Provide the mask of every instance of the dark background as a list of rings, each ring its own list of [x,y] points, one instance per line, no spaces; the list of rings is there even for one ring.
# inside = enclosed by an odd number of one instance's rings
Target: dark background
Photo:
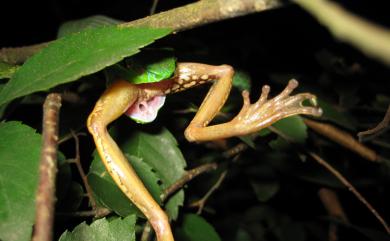
[[[229,64],[246,71],[253,77],[253,86],[258,86],[271,79],[285,78],[282,76],[298,76],[306,85],[307,89],[320,88],[319,96],[351,108],[350,113],[363,125],[357,126],[358,130],[363,130],[370,124],[377,123],[384,114],[380,112],[365,113],[357,108],[352,107],[369,105],[378,93],[389,96],[389,69],[384,64],[367,57],[354,47],[336,40],[308,14],[296,6],[290,5],[282,8],[211,24],[170,36],[160,41],[159,44],[175,48],[179,61],[195,61],[216,64]],[[101,14],[122,20],[129,21],[147,16],[153,1],[139,1],[113,0],[104,2],[92,1],[64,0],[60,1],[52,0],[50,1],[8,1],[1,5],[0,23],[1,29],[0,47],[13,47],[29,45],[56,39],[56,32],[61,23],[70,20]],[[289,193],[289,185],[285,185],[280,195],[275,198],[273,205],[299,219],[304,219],[314,214],[322,215],[324,211],[315,199],[315,188],[301,183],[296,180],[291,185],[303,185],[297,193]],[[229,229],[227,224],[242,212],[249,211],[238,207],[243,204],[236,203],[234,197],[230,197],[227,189],[222,188],[211,203],[220,215],[206,217],[213,223],[224,240],[229,240]],[[384,1],[361,1],[341,1],[346,8],[359,15],[384,26],[390,27],[389,13]],[[351,219],[359,225],[376,229],[381,228],[365,207],[347,192],[341,194],[347,204],[345,208]],[[388,199],[383,196],[387,189],[385,184],[379,193],[368,188],[362,190],[384,216],[389,218]],[[157,8],[157,12],[183,5],[192,1],[161,1]],[[348,90],[353,90],[354,97],[342,99],[339,93]],[[348,233],[347,239],[365,240],[355,233]],[[360,170],[354,174],[359,175],[370,169],[360,163]],[[348,70],[358,65],[357,73],[347,74]],[[243,188],[236,182],[226,182],[237,189]],[[228,204],[220,202],[227,200],[234,200]],[[388,179],[378,180],[388,183]],[[250,205],[247,198],[245,205]]]

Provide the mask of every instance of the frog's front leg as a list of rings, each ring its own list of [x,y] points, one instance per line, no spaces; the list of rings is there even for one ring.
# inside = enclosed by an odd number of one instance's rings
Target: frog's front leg
[[[224,104],[229,94],[231,87],[234,73],[233,68],[227,65],[214,66],[192,63],[183,63],[178,66],[178,70],[177,79],[187,82],[187,87],[191,87],[191,83],[202,83],[202,80],[214,80],[214,83],[206,96],[194,118],[186,129],[185,134],[186,138],[190,141],[205,141],[244,135],[256,132],[264,128],[269,126],[279,120],[293,115],[302,114],[316,116],[322,115],[322,110],[316,106],[316,97],[309,93],[303,93],[292,96],[289,95],[298,85],[297,80],[290,80],[286,88],[278,95],[272,99],[268,100],[268,95],[271,88],[267,85],[263,87],[261,95],[257,102],[250,104],[249,94],[246,90],[242,93],[244,102],[241,111],[230,121],[225,123],[209,126],[210,122],[215,116]],[[303,106],[303,100],[309,100],[313,106]],[[186,87],[186,83],[182,86]]]
[[[96,104],[94,109],[88,118],[87,125],[90,132],[93,136],[99,154],[106,168],[118,186],[125,194],[144,214],[150,222],[154,229],[158,240],[161,241],[173,241],[173,237],[171,231],[167,216],[149,193],[115,142],[110,136],[107,130],[107,125],[116,119],[125,112],[130,106],[136,102],[142,93],[138,87],[125,81],[117,81],[105,91]]]

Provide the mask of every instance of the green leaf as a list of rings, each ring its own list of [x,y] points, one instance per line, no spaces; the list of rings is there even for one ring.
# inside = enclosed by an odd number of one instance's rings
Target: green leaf
[[[123,219],[121,218],[117,218],[109,220],[105,218],[94,221],[91,225],[88,225],[84,222],[78,225],[72,232],[66,231],[60,237],[59,241],[120,241],[124,240],[135,241],[135,227],[136,215],[130,215]]]
[[[124,152],[141,157],[154,169],[161,180],[162,190],[167,188],[181,178],[185,173],[186,162],[180,150],[177,146],[177,142],[171,133],[163,127],[160,132],[152,134],[138,131],[132,133],[129,137],[128,142],[123,145]],[[183,205],[184,196],[184,192],[179,191],[166,202],[166,210],[169,216],[173,219],[177,219],[178,210],[179,206]]]
[[[188,241],[220,241],[221,239],[213,227],[203,218],[197,215],[193,214],[186,214],[183,219],[183,223],[182,225],[178,230],[179,235],[183,240]]]
[[[13,77],[12,76],[16,71],[19,67],[18,65],[13,65],[6,63],[0,61],[0,79],[9,78]]]
[[[43,91],[60,84],[75,81],[81,77],[98,71],[138,52],[140,48],[152,43],[156,39],[163,37],[172,31],[168,29],[138,28],[129,28],[117,26],[111,26],[94,29],[90,29],[74,34],[66,36],[53,42],[46,48],[26,61],[24,65],[18,69],[0,93],[0,105],[19,97],[38,91]]]
[[[96,28],[106,26],[116,25],[124,22],[116,19],[115,19],[102,15],[94,15],[89,17],[81,19],[69,21],[61,25],[58,31],[57,38],[59,38],[82,31],[83,30]]]
[[[126,131],[126,127],[121,127],[120,133],[130,133],[122,140],[115,138],[119,133],[114,130],[110,131],[114,137],[118,143],[123,143],[119,146],[123,152],[132,156],[129,160],[132,165],[156,200],[159,200],[159,196],[163,190],[171,185],[177,180],[184,175],[185,161],[180,151],[177,147],[177,142],[168,130],[163,129],[158,133],[151,134],[139,131]],[[104,168],[104,167],[96,157],[91,166],[88,177],[91,183],[92,188],[104,205],[112,209],[120,215],[134,213],[134,206],[130,205],[130,201],[125,196],[115,185],[111,178]],[[179,191],[166,202],[166,209],[169,216],[174,220],[178,214],[178,208],[183,204],[184,196],[183,192]],[[159,188],[155,187],[158,182]],[[142,159],[133,158],[135,156]]]
[[[35,196],[38,180],[38,168],[41,144],[41,136],[35,132],[35,130],[18,122],[6,122],[0,124],[0,211],[0,240],[9,241],[27,241],[31,239],[32,226],[34,221],[35,213]]]
[[[149,83],[158,82],[170,78],[173,74],[176,68],[176,58],[174,57],[172,49],[163,49],[155,50],[145,50],[138,54],[132,57],[125,60],[126,64],[126,68],[120,65],[113,66],[114,73],[122,79],[128,80],[130,82],[136,84]]]
[[[121,216],[125,216],[136,213],[138,215],[142,215],[116,185],[112,178],[107,172],[99,156],[95,153],[94,159],[91,165],[89,174],[88,175],[88,179],[91,186],[100,203],[114,211]],[[137,174],[143,181],[143,182],[156,201],[160,202],[159,196],[162,191],[161,187],[158,185],[159,179],[148,164],[142,161],[142,159],[135,156],[127,156],[130,163],[135,170]]]
[[[296,143],[300,143],[300,144],[304,143],[307,137],[307,127],[304,123],[302,117],[298,116],[293,116],[286,118],[279,121],[272,125],[274,127],[289,137]],[[275,140],[270,142],[269,145],[273,148],[277,150],[284,149],[288,147],[289,145],[280,137],[279,137]]]

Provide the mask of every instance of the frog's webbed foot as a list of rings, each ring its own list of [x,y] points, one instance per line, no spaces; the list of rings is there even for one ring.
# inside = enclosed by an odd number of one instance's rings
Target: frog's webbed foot
[[[272,124],[279,120],[293,115],[302,114],[314,116],[319,116],[322,114],[322,110],[317,105],[315,96],[309,93],[301,93],[296,95],[290,96],[291,92],[298,86],[298,81],[292,79],[281,93],[272,99],[268,99],[268,95],[270,91],[270,87],[267,85],[263,86],[261,94],[259,98],[255,103],[251,104],[248,91],[243,91],[242,95],[244,103],[240,112],[230,123],[232,124],[243,133],[250,133],[259,130]],[[312,106],[304,106],[303,103],[307,99]]]
[[[270,91],[270,87],[266,85],[262,87],[262,92],[259,98],[255,103],[251,104],[248,91],[243,91],[243,106],[240,112],[230,121],[225,123],[214,125],[208,125],[209,121],[205,118],[203,122],[195,119],[197,115],[185,131],[186,138],[190,141],[206,141],[243,135],[253,133],[269,126],[277,121],[290,116],[300,114],[315,116],[319,116],[322,114],[322,110],[316,105],[316,97],[309,93],[301,93],[296,95],[290,96],[291,92],[298,86],[298,82],[295,80],[290,80],[286,88],[278,95],[272,99],[268,99],[268,95]],[[208,111],[208,105],[202,104],[203,111]],[[311,105],[303,105],[304,100],[308,100]],[[207,104],[211,105],[213,101],[209,101]],[[198,116],[202,117],[198,111]]]

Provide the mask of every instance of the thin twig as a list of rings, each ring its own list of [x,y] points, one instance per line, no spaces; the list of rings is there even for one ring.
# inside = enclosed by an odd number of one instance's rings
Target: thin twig
[[[203,0],[177,8],[123,24],[120,26],[131,27],[144,27],[169,28],[176,32],[197,27],[203,25],[231,18],[272,9],[282,4],[280,0]],[[0,49],[0,61],[12,64],[17,64],[22,63],[27,59],[44,47],[48,46],[48,42],[36,45],[19,48],[6,48]]]
[[[65,212],[67,213],[59,212],[55,214],[59,216],[76,217],[103,217],[108,215],[112,212],[110,209],[104,208],[97,208],[99,209],[85,211],[69,212]]]
[[[378,59],[390,66],[390,31],[355,15],[343,9],[343,8],[333,1],[323,0],[295,0],[295,2],[315,17],[320,22],[327,27],[334,36],[355,46],[368,55]]]
[[[308,119],[304,119],[305,124],[312,129],[318,133],[324,136],[352,151],[356,153],[366,159],[371,161],[378,162],[380,161],[379,157],[375,151],[369,148],[358,141],[354,137],[348,133],[341,130],[329,124],[321,123],[320,122]]]
[[[315,160],[321,165],[324,167],[333,175],[344,185],[346,186],[348,190],[352,192],[357,198],[360,201],[364,204],[379,221],[383,226],[387,232],[388,233],[390,234],[390,229],[385,221],[372,205],[360,194],[357,190],[344,176],[318,155],[308,150],[294,142],[289,136],[275,128],[271,126],[269,129],[278,135],[291,144],[294,145],[305,153],[310,156]]]
[[[248,149],[249,147],[246,143],[242,142],[235,146],[225,151],[224,151],[222,155],[226,158],[232,158],[232,157],[237,155]]]
[[[178,180],[173,184],[163,191],[163,192],[160,196],[162,202],[163,202],[170,196],[178,190],[183,187],[183,186],[194,178],[201,174],[209,171],[214,170],[218,167],[216,163],[207,163],[209,164],[204,164],[188,171]]]
[[[179,179],[174,183],[170,186],[164,190],[160,196],[161,201],[164,202],[166,201],[168,197],[169,197],[181,188],[187,183],[196,177],[203,173],[213,170],[214,170],[219,166],[215,163],[208,163],[199,166],[188,171]],[[141,236],[141,241],[147,241],[150,239],[151,233],[152,230],[149,222],[147,222],[144,226],[143,232]]]
[[[318,155],[315,153],[308,151],[307,153],[315,160],[321,165],[324,167],[331,173],[344,185],[348,188],[348,190],[352,192],[371,212],[379,221],[383,226],[389,235],[390,233],[390,229],[386,222],[371,204],[365,199],[349,181],[339,172],[334,168],[327,162]]]
[[[91,187],[90,186],[88,182],[87,177],[82,167],[80,159],[79,144],[79,142],[78,135],[74,133],[73,129],[71,132],[71,134],[75,141],[75,154],[74,163],[75,163],[79,173],[81,177],[88,196],[90,202],[93,210],[96,210],[97,208],[96,202],[93,196]]]
[[[227,170],[225,170],[220,176],[217,181],[203,197],[199,200],[190,204],[190,207],[198,207],[197,214],[200,215],[208,199],[220,186],[225,178],[227,174]]]
[[[38,189],[36,196],[36,216],[34,234],[32,240],[35,241],[51,241],[53,234],[54,211],[55,199],[55,185],[57,169],[57,150],[58,132],[59,110],[61,106],[61,95],[54,93],[48,95],[44,103],[43,110],[43,128],[42,137],[43,139],[39,172],[40,179]]]
[[[378,134],[387,127],[389,126],[390,120],[390,104],[382,121],[373,128],[365,131],[359,132],[357,135],[359,139],[360,142],[362,142],[364,137],[370,135],[374,135],[375,137],[377,133]]]
[[[67,134],[60,139],[59,139],[58,143],[59,145],[73,138],[74,138],[72,134],[73,133],[69,133]],[[76,135],[79,136],[87,136],[87,134],[83,132],[77,132]]]

